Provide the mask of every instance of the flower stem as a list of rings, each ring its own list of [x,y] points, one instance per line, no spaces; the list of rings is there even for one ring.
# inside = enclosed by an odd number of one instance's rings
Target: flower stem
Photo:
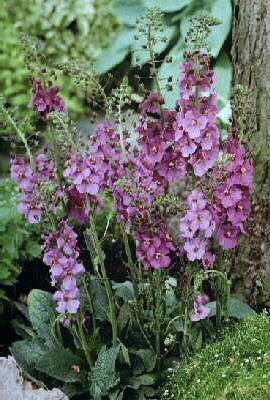
[[[139,294],[138,286],[137,282],[137,278],[135,268],[136,266],[134,262],[133,261],[130,247],[129,243],[129,239],[125,229],[124,226],[121,226],[122,233],[124,244],[126,255],[128,260],[128,264],[131,271],[132,278],[135,295],[136,298],[138,298]]]
[[[97,257],[93,261],[93,263],[100,267],[101,274],[103,279],[109,303],[109,310],[110,320],[112,328],[112,340],[113,346],[117,345],[118,332],[117,323],[116,312],[113,293],[111,285],[106,272],[105,263],[104,265],[105,256],[100,244],[97,233],[94,221],[90,212],[89,222],[90,224],[90,231],[92,238],[94,249],[96,253]]]
[[[78,314],[77,321],[78,328],[80,339],[81,344],[86,357],[88,363],[91,369],[93,366],[93,361],[90,352],[88,348],[87,340],[85,334],[83,326],[83,322],[82,315],[80,314]]]

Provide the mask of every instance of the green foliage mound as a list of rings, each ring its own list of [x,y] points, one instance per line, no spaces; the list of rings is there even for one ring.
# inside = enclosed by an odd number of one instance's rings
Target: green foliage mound
[[[208,346],[199,354],[189,360],[176,371],[172,378],[170,383],[164,392],[163,400],[239,400],[268,400],[270,397],[270,317],[267,315],[263,315],[249,318],[237,325],[233,330],[229,329],[226,331],[223,340]]]

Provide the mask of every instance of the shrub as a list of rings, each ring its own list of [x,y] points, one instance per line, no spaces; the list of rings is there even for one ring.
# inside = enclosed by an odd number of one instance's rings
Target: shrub
[[[265,400],[270,398],[270,319],[268,315],[262,315],[249,318],[242,322],[232,329],[228,329],[225,334],[223,340],[208,346],[199,354],[189,360],[177,370],[164,394],[163,399],[186,400],[204,399],[205,400]]]

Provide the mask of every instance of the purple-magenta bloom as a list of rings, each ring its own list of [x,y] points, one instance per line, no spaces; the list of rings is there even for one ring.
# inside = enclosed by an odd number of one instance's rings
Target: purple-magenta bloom
[[[182,125],[185,131],[187,131],[188,135],[191,139],[196,139],[201,136],[201,131],[205,129],[208,122],[207,118],[206,117],[195,110],[191,111],[188,111],[185,115],[182,121]]]
[[[215,254],[210,251],[207,251],[202,258],[202,263],[204,268],[207,269],[212,269],[214,265],[215,261]]]
[[[227,208],[235,206],[242,198],[242,190],[235,186],[230,187],[225,183],[222,187],[217,190],[215,194],[217,198],[219,198],[221,203],[223,207]]]
[[[186,135],[184,135],[178,142],[178,147],[183,156],[183,157],[187,158],[191,155],[194,154],[198,147],[196,143]]]
[[[152,92],[147,98],[140,106],[140,111],[141,109],[142,113],[149,114],[160,114],[161,108],[161,107],[164,103],[164,99],[160,92]]]
[[[206,151],[208,150],[200,150],[198,151],[191,157],[190,162],[194,169],[194,174],[199,177],[202,177],[207,171],[213,167],[215,162],[218,158],[219,153],[218,149],[214,148],[213,149]]]
[[[34,80],[34,91],[33,104],[41,115],[46,118],[49,113],[53,111],[63,112],[67,112],[67,108],[63,99],[59,94],[59,88],[52,86],[48,88],[43,88],[40,80]]]
[[[206,251],[206,241],[203,239],[197,238],[189,240],[185,243],[184,248],[187,253],[187,257],[190,261],[201,260]]]
[[[206,319],[210,313],[210,309],[204,306],[209,302],[209,300],[208,296],[204,295],[201,295],[197,297],[194,302],[194,313],[191,317],[191,320],[194,322],[198,322],[198,321]]]
[[[241,234],[241,230],[237,227],[232,225],[233,224],[227,223],[229,224],[224,224],[219,227],[217,234],[219,242],[219,243],[224,249],[229,250],[234,248],[238,246],[239,244]]]
[[[251,203],[248,197],[244,196],[235,206],[228,209],[228,219],[231,223],[235,224],[242,223],[247,221],[250,215],[251,211]]]
[[[80,302],[78,298],[79,294],[79,290],[76,288],[74,288],[70,290],[61,290],[57,291],[54,295],[54,299],[58,302],[57,311],[60,313],[68,313],[75,314],[79,311]]]
[[[204,193],[201,191],[195,190],[194,189],[190,195],[189,195],[187,199],[187,203],[191,210],[196,211],[205,209],[207,202],[206,204],[206,199]]]

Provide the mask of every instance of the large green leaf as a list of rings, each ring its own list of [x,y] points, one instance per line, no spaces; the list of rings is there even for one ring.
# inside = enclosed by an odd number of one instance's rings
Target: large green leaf
[[[256,314],[254,310],[248,305],[240,300],[232,297],[230,300],[229,305],[229,315],[232,317],[240,320],[245,318]],[[209,316],[213,316],[216,315],[216,301],[214,301],[207,304],[207,308],[209,308],[210,312]]]
[[[36,339],[31,340],[26,340],[18,341],[12,344],[11,348],[11,352],[16,361],[21,368],[28,373],[29,373],[31,376],[36,369],[36,363],[46,352],[47,348]]]
[[[142,0],[116,0],[112,10],[113,14],[123,23],[131,26],[135,26],[138,19],[140,17],[146,13],[147,9],[148,8],[144,5]]]
[[[179,11],[192,2],[192,0],[144,0],[144,4],[148,7],[158,7],[162,12],[167,13]]]
[[[211,10],[211,15],[221,20],[223,24],[213,27],[213,28],[208,41],[211,52],[214,57],[217,57],[231,29],[232,15],[232,7],[231,0],[213,0]]]
[[[215,70],[217,74],[217,92],[220,97],[220,103],[221,109],[219,113],[219,118],[223,123],[228,124],[231,116],[231,109],[230,100],[232,81],[233,70],[231,61],[227,54],[223,50],[218,58],[217,62],[215,66]]]
[[[33,289],[30,293],[28,297],[28,307],[29,317],[32,325],[38,336],[44,340],[48,344],[53,342],[53,338],[51,328],[52,323],[55,318],[55,301],[54,301],[51,293],[43,291],[38,289]]]
[[[81,371],[85,365],[84,360],[77,356],[67,349],[60,347],[56,347],[49,350],[44,354],[36,360],[36,369],[44,373],[49,376],[64,382],[69,383],[76,382],[80,380],[80,375],[76,371],[75,367],[79,367]]]
[[[116,359],[120,350],[120,346],[116,346],[118,347],[113,347],[107,350],[106,349],[100,352],[94,368],[90,371],[89,375],[90,387],[90,392],[93,398],[97,398],[108,395],[109,391],[116,386],[119,381],[119,377],[116,375],[115,366]]]
[[[126,281],[121,283],[113,282],[112,286],[115,291],[115,295],[118,297],[122,298],[123,300],[127,302],[128,301],[134,299],[135,294],[134,293],[134,289],[133,285],[131,281]]]
[[[225,102],[230,99],[231,91],[232,78],[233,72],[231,60],[224,50],[218,57],[214,70],[215,69],[217,76],[217,92],[220,96]]]
[[[89,294],[91,295],[92,299],[93,309],[94,307],[95,318],[101,321],[107,320],[108,314],[108,299],[106,291],[104,286],[96,277],[92,276],[91,275],[91,279],[89,281]]]
[[[203,1],[199,1],[196,3],[192,3],[192,7],[188,11],[185,16],[180,25],[180,31],[183,39],[185,38],[190,27],[190,18],[203,13],[207,13],[207,14],[217,18],[222,22],[220,25],[213,27],[208,39],[208,46],[213,56],[217,57],[231,29],[232,13],[232,9],[231,0],[208,0],[207,2]]]
[[[165,103],[166,107],[170,108],[174,108],[176,104],[180,97],[179,81],[181,73],[181,63],[183,62],[183,58],[184,46],[182,42],[178,42],[178,44],[172,49],[168,55],[168,59],[173,61],[169,63],[165,60],[159,70],[159,79],[161,83],[162,91],[165,98]],[[172,90],[168,90],[166,83],[169,77],[172,77]]]
[[[94,66],[95,70],[99,73],[105,73],[107,72],[122,62],[130,52],[133,41],[134,35],[134,30],[127,27],[116,34],[114,38],[111,41],[110,45],[104,49],[96,61],[95,60]]]

